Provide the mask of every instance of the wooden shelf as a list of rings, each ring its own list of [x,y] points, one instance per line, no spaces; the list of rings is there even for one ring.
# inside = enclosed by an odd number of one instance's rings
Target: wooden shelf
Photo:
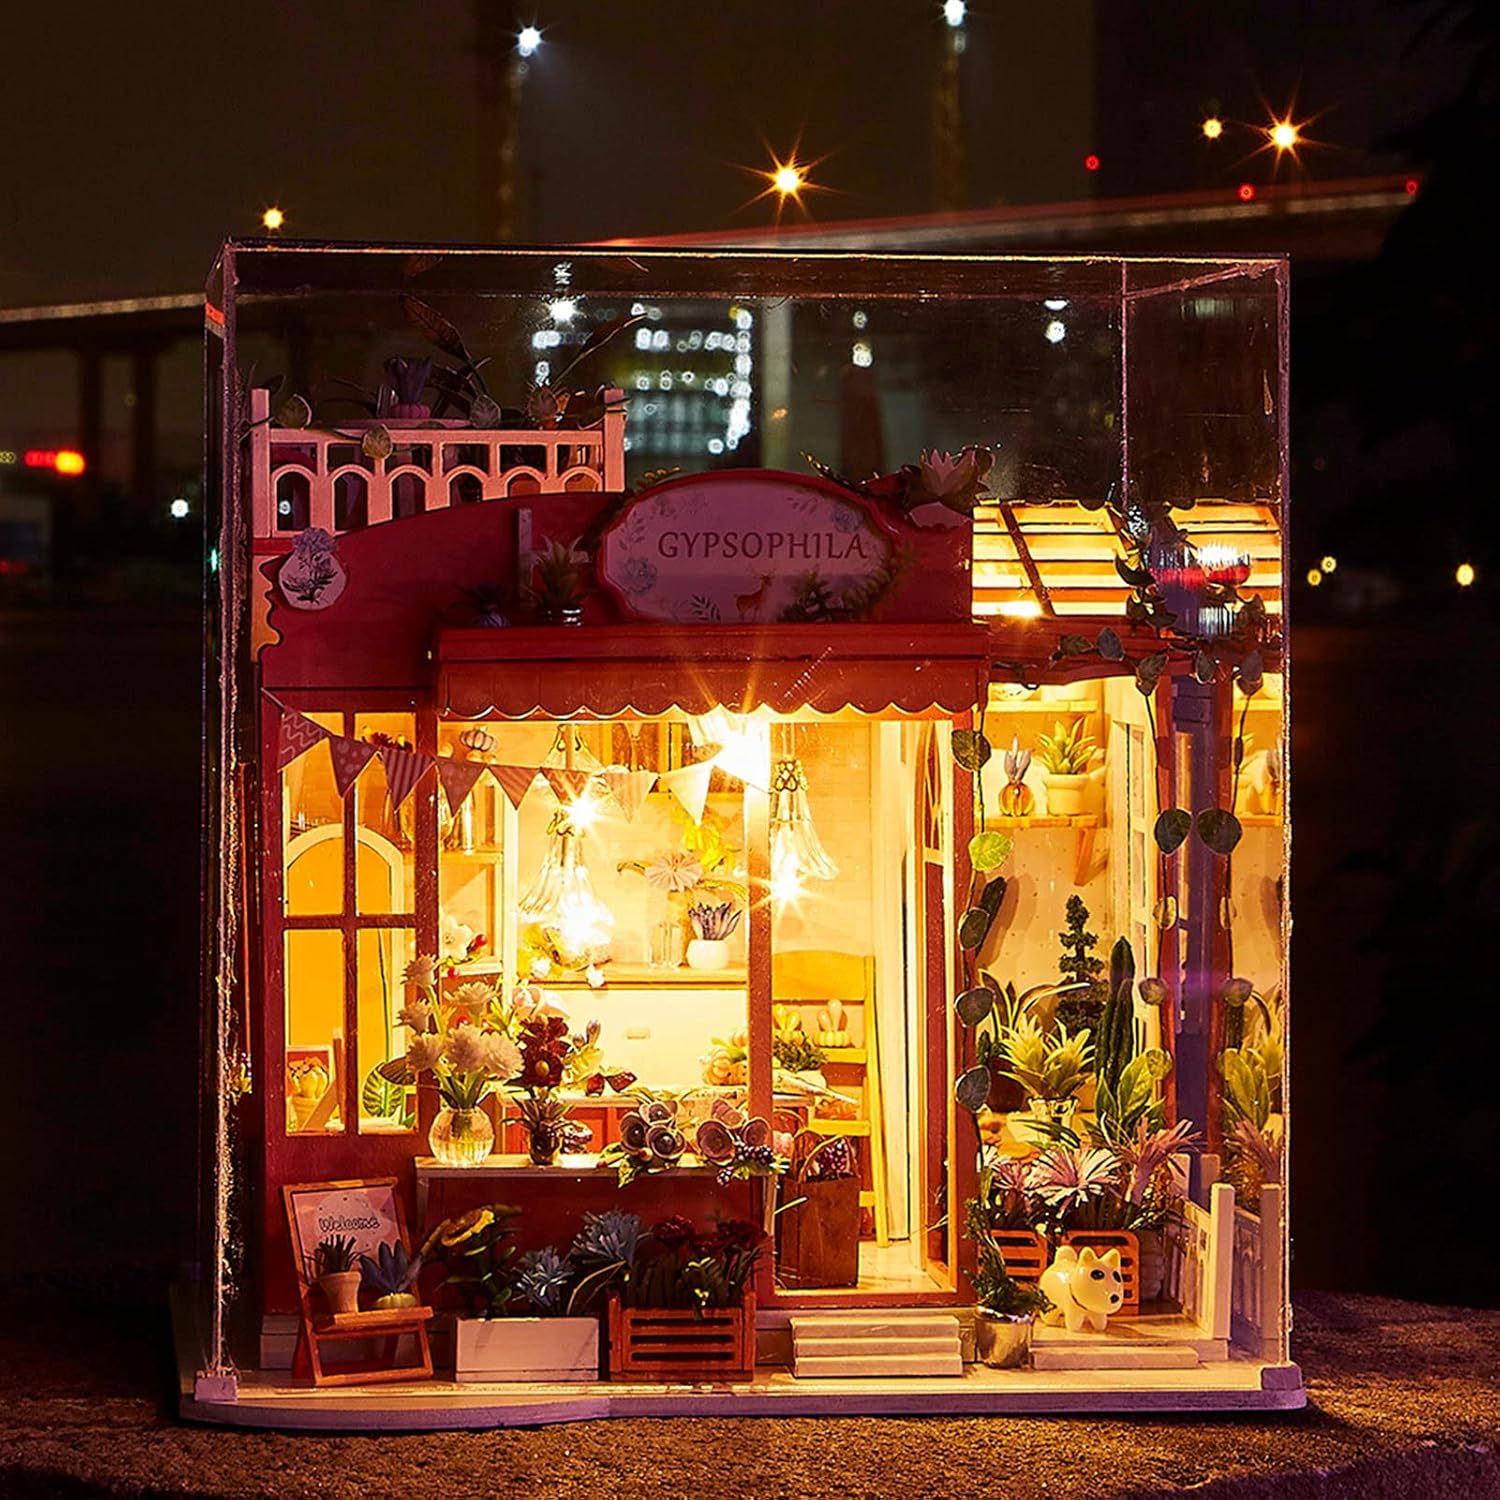
[[[1039,815],[1024,817],[1004,815],[994,815],[986,817],[986,828],[1024,829],[1029,828],[1064,828],[1091,829],[1100,826],[1100,816],[1095,813],[1067,816]]]
[[[864,1065],[867,1061],[867,1050],[862,1047],[839,1047],[835,1048],[820,1048],[826,1063]]]
[[[654,969],[644,964],[627,964],[607,963],[603,969],[607,987],[664,988],[745,988],[748,983],[748,970],[742,966],[717,970],[695,970],[684,965],[668,969]],[[570,976],[563,978],[550,976],[537,982],[549,988],[564,989],[591,989],[583,976]]]
[[[832,1136],[865,1137],[871,1135],[871,1122],[867,1120],[844,1120],[813,1117],[807,1121],[805,1128],[816,1134]]]

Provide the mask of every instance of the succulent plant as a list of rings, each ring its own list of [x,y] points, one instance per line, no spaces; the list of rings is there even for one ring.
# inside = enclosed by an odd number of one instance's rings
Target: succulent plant
[[[376,1307],[399,1305],[395,1299],[413,1299],[411,1289],[422,1266],[422,1256],[411,1257],[401,1242],[380,1244],[375,1258],[365,1254],[360,1255],[359,1262],[364,1284],[376,1295]]]
[[[1085,720],[1080,716],[1066,730],[1060,721],[1055,721],[1053,735],[1038,735],[1037,751],[1045,770],[1051,775],[1081,775],[1088,770],[1089,761],[1096,747],[1093,737],[1084,732]]]
[[[317,1276],[347,1272],[355,1268],[356,1260],[355,1243],[351,1236],[334,1235],[326,1237],[319,1242],[314,1253],[314,1263]]]
[[[577,545],[550,538],[541,550],[536,552],[534,561],[535,585],[527,590],[528,596],[537,607],[547,611],[575,606],[581,601],[584,591],[580,569],[586,558]]]
[[[710,941],[727,939],[737,929],[742,912],[732,903],[726,902],[718,905],[697,904],[689,907],[688,915],[696,936],[700,939]]]

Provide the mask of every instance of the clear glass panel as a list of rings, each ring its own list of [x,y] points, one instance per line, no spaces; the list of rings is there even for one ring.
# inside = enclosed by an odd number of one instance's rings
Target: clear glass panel
[[[344,939],[341,930],[289,930],[285,935],[285,1046],[287,1118],[288,1133],[323,1134],[343,1131],[341,1073],[344,1066],[345,1026],[344,997]]]
[[[386,766],[377,752],[352,787],[359,853],[356,869],[356,910],[362,915],[410,914],[414,908],[414,855],[416,812],[419,798],[430,795],[430,778],[404,798],[398,809],[392,807]],[[356,714],[355,738],[411,749],[413,744],[414,716],[408,713]]]
[[[283,771],[283,910],[288,916],[335,915],[343,910],[344,882],[343,804],[336,791],[328,750],[322,744],[302,755]],[[334,734],[343,733],[343,714],[309,712],[306,716]]]
[[[405,1052],[409,1040],[406,1030],[396,1020],[406,1000],[402,973],[415,954],[415,932],[402,928],[365,928],[356,933],[359,1101],[360,1129],[362,1133],[399,1131],[414,1128],[415,1089],[386,1082],[374,1071],[380,1064]]]

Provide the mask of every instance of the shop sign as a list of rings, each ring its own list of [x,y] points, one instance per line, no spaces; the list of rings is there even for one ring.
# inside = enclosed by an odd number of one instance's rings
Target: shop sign
[[[879,585],[891,560],[892,541],[863,503],[798,476],[755,471],[733,471],[670,482],[642,495],[602,537],[598,572],[638,619],[719,625],[835,617],[864,591]]]

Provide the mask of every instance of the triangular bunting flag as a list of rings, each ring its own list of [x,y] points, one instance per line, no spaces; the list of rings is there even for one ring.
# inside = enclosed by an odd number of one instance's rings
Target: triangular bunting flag
[[[695,823],[701,822],[713,769],[711,760],[668,772],[661,773],[658,777],[658,786],[671,791]]]
[[[658,779],[655,771],[645,769],[629,770],[621,766],[612,766],[604,769],[601,774],[610,795],[620,808],[626,820],[632,822]]]
[[[367,741],[339,736],[329,736],[328,740],[332,762],[335,784],[340,797],[346,796],[354,782],[374,755],[376,747]]]
[[[537,768],[533,766],[522,766],[490,764],[487,769],[504,791],[513,808],[519,808],[522,800],[531,787],[537,775]]]
[[[438,776],[446,796],[450,812],[456,814],[471,793],[474,786],[487,767],[481,761],[460,761],[444,757],[437,760]]]
[[[578,801],[592,777],[591,772],[543,767],[541,771],[560,802],[568,804]]]
[[[385,769],[390,807],[394,811],[399,808],[434,764],[434,757],[388,745],[379,748],[379,754]]]
[[[280,719],[278,757],[278,769],[284,769],[328,735],[328,731],[303,715],[290,710],[284,710]]]

